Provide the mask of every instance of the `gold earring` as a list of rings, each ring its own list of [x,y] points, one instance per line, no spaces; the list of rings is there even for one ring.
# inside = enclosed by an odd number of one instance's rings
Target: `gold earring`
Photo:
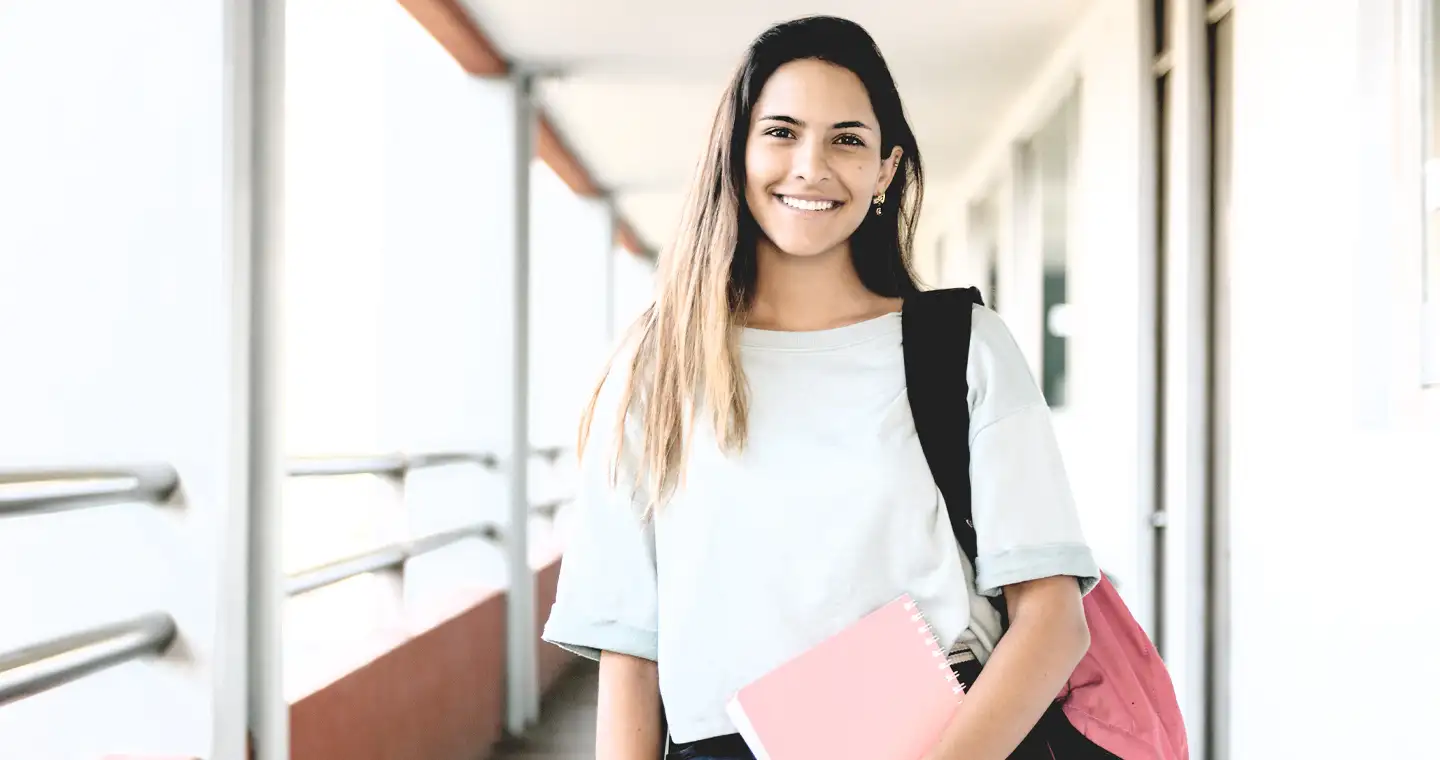
[[[885,201],[885,194],[882,190],[873,200],[874,205],[876,206],[875,213],[877,216],[882,215],[883,209],[883,205]]]

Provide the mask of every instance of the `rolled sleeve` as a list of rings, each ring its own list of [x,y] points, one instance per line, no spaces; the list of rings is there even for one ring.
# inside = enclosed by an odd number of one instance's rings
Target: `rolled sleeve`
[[[997,316],[977,311],[971,361],[975,372],[971,379],[973,396],[971,453],[972,517],[977,536],[976,586],[980,595],[999,596],[1005,586],[1055,576],[1077,577],[1082,593],[1088,593],[1098,583],[1101,573],[1084,535],[1051,420],[1051,414],[1021,354]]]
[[[653,630],[641,630],[617,621],[603,621],[587,620],[571,621],[552,615],[544,630],[544,640],[573,653],[597,661],[603,651],[621,653],[654,661],[658,660],[657,633]]]
[[[562,560],[556,599],[541,637],[546,641],[591,659],[598,659],[601,651],[613,651],[653,660],[657,660],[657,596],[653,530],[636,503],[606,484],[605,465],[598,451],[588,454],[582,468],[583,494],[577,504],[579,519],[568,538]]]
[[[603,650],[657,660],[658,601],[653,522],[643,515],[643,502],[634,495],[624,468],[613,486],[609,471],[613,447],[605,445],[615,428],[599,413],[591,427],[592,440],[581,462],[576,500],[577,519],[566,539],[555,601],[541,635],[543,640],[590,659],[598,659]]]

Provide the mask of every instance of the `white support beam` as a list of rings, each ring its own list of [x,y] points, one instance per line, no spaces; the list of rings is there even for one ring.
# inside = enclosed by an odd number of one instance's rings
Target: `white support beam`
[[[1208,726],[1206,711],[1209,495],[1208,371],[1210,362],[1209,191],[1208,58],[1206,10],[1202,3],[1173,3],[1171,37],[1174,66],[1170,71],[1167,212],[1165,305],[1165,363],[1161,380],[1165,385],[1164,486],[1164,534],[1163,653],[1172,674],[1191,739],[1192,752],[1204,758]]]
[[[604,257],[604,279],[605,339],[608,345],[613,344],[617,336],[616,259],[619,250],[614,240],[617,226],[617,216],[612,204],[606,203],[605,222],[602,232],[601,247]]]
[[[531,163],[534,152],[536,125],[532,75],[519,71],[512,76],[511,114],[513,126],[513,139],[508,147],[512,204],[509,209],[511,257],[511,342],[506,364],[510,370],[508,470],[509,484],[509,523],[506,534],[508,580],[507,637],[507,731],[520,736],[539,716],[536,609],[534,580],[529,561],[528,523],[529,519],[528,457],[530,434],[530,243]]]
[[[226,8],[230,64],[227,68],[227,181],[236,333],[234,366],[240,368],[233,421],[246,445],[237,446],[240,489],[231,520],[234,530],[223,560],[243,590],[236,602],[223,606],[221,640],[246,642],[241,654],[245,661],[244,713],[240,722],[218,714],[213,755],[218,760],[286,760],[289,756],[289,708],[283,692],[282,620],[284,603],[280,498],[282,464],[278,360],[282,325],[280,317],[283,219],[283,120],[285,0],[228,0]],[[253,741],[253,755],[247,755],[247,741]],[[216,712],[228,707],[222,697]]]

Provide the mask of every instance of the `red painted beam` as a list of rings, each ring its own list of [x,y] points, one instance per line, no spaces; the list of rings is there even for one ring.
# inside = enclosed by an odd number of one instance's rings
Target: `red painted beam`
[[[398,0],[400,4],[457,62],[468,73],[475,76],[501,76],[509,71],[510,65],[458,0]],[[578,196],[593,197],[600,195],[599,186],[578,157],[561,139],[547,116],[542,113],[537,116],[536,153]],[[616,236],[618,243],[635,255],[645,255],[646,250],[628,222],[618,218]]]
[[[458,0],[399,0],[400,5],[408,11],[451,55],[467,73],[477,76],[503,76],[509,69],[508,64],[463,8]]]
[[[645,249],[638,236],[627,222],[620,218],[616,223],[616,244],[637,255],[643,255]]]
[[[548,119],[542,115],[538,120],[536,138],[536,154],[542,160],[577,194],[586,197],[595,197],[600,195],[600,190],[590,174],[570,149],[564,144]]]

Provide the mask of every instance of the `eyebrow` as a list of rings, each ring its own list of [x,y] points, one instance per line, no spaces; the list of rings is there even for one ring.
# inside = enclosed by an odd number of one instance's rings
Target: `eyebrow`
[[[797,126],[804,126],[803,122],[790,116],[780,115],[765,115],[760,118],[760,121],[778,121],[791,124]],[[855,120],[838,122],[831,126],[835,129],[849,129],[854,128],[874,130],[862,121]]]

